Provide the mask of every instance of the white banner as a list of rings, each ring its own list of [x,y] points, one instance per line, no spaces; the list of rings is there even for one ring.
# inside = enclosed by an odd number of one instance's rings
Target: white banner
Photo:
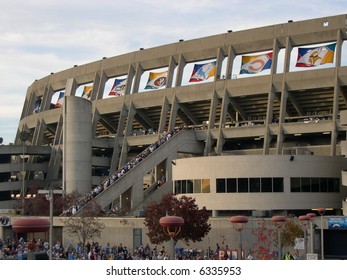
[[[253,260],[251,261],[244,260],[236,261],[232,260],[214,261],[197,260],[187,261],[144,261],[35,261],[8,261],[2,260],[0,263],[3,268],[1,272],[2,279],[15,279],[36,280],[39,278],[58,279],[96,279],[100,280],[107,279],[128,280],[133,279],[140,280],[170,279],[168,280],[201,279],[217,280],[228,279],[288,279],[308,279],[323,280],[330,279],[332,275],[336,277],[345,275],[345,268],[346,262],[342,260],[330,261],[323,260],[317,261],[287,261],[283,260],[279,261],[274,260],[270,261]]]

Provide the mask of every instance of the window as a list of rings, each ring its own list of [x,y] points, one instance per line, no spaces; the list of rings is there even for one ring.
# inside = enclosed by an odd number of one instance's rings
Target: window
[[[338,178],[328,178],[308,177],[305,177],[301,178],[291,178],[291,192],[331,192],[329,193],[335,192],[339,192],[340,190],[340,179]]]
[[[210,193],[210,179],[202,179],[202,193]]]
[[[244,193],[248,192],[248,178],[238,178],[238,192],[240,193]]]
[[[339,178],[334,178],[334,192],[340,192],[340,182]]]
[[[237,180],[234,178],[228,178],[227,181],[227,192],[230,193],[236,193],[237,191]]]
[[[272,192],[272,178],[261,178],[261,192]]]
[[[249,180],[250,188],[250,192],[260,192],[260,178],[250,178]]]
[[[226,180],[224,179],[217,179],[216,182],[216,192],[219,193],[225,193],[226,191]]]
[[[193,180],[186,180],[187,184],[186,182],[186,193],[193,193]]]
[[[204,193],[209,193],[210,191],[210,180],[208,179],[195,179],[191,180],[178,180],[174,182],[175,190],[175,194]]]
[[[328,178],[328,192],[334,192],[335,188],[334,185],[334,178]]]
[[[194,182],[194,193],[201,193],[201,180],[199,179],[195,179]]]
[[[283,178],[273,178],[273,192],[284,192],[284,185]]]
[[[301,182],[300,178],[291,178],[291,192],[300,192],[301,189],[300,185],[301,187]]]
[[[327,192],[328,190],[328,178],[320,178],[320,192]]]
[[[175,181],[175,194],[180,194],[182,191],[182,187],[181,186],[182,182],[180,181]]]
[[[311,178],[311,192],[319,192],[319,178]]]
[[[301,178],[301,192],[309,192],[311,191],[310,184],[311,186],[310,178]]]
[[[181,183],[181,193],[183,194],[187,193],[186,182],[186,180],[182,180]]]

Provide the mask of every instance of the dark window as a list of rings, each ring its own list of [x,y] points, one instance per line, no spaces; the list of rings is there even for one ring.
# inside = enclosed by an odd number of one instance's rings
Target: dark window
[[[284,185],[283,178],[273,178],[273,192],[284,192]]]
[[[236,193],[237,191],[237,180],[234,178],[231,178],[227,179],[227,192],[230,193]]]
[[[327,192],[328,190],[328,178],[320,178],[320,192]]]
[[[334,178],[334,192],[340,192],[340,182],[339,178]]]
[[[186,193],[193,193],[193,180],[187,180],[186,183]]]
[[[12,200],[11,199],[11,191],[0,191],[0,201]]]
[[[310,186],[311,182],[310,183],[310,178],[301,178],[301,192],[310,192],[311,190]]]
[[[334,188],[335,190],[334,185],[334,178],[328,178],[328,192],[334,192]]]
[[[300,178],[291,178],[291,192],[300,192]]]
[[[226,192],[225,179],[217,179],[216,182],[216,192],[219,193],[224,193]]]
[[[181,180],[181,193],[183,194],[187,193],[186,184],[186,180]]]
[[[181,181],[175,181],[175,194],[180,194],[182,191],[181,185]]]
[[[317,192],[321,191],[319,189],[319,178],[311,178],[311,192]]]
[[[261,192],[272,192],[272,178],[261,178]]]
[[[248,192],[248,178],[238,178],[238,192],[240,193],[244,193]]]
[[[250,192],[260,192],[260,178],[250,178],[249,180],[250,188]]]

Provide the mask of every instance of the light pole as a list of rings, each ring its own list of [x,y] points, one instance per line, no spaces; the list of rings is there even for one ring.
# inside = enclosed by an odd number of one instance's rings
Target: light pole
[[[309,213],[305,214],[310,218],[310,224],[309,222],[310,228],[310,253],[313,254],[314,252],[314,238],[313,225],[313,221],[312,223],[313,219],[317,216],[316,215],[315,213]]]
[[[171,247],[170,259],[173,260],[175,259],[175,250],[174,237],[175,237],[180,233],[182,225],[184,224],[184,220],[182,217],[176,216],[165,216],[160,218],[159,222],[163,229],[165,234],[169,236],[171,240]]]
[[[29,132],[25,130],[21,131],[19,136],[21,141],[22,141],[22,188],[21,192],[22,200],[22,214],[24,217],[24,213],[25,187],[25,142],[29,139],[30,133],[30,132]]]
[[[246,216],[242,216],[238,215],[240,216],[234,216],[230,218],[230,221],[233,225],[234,229],[238,232],[239,232],[239,243],[240,255],[240,259],[242,259],[242,233],[241,233],[243,229],[248,221],[248,217]]]
[[[325,213],[325,208],[320,208],[318,209],[317,209],[321,217],[321,226],[320,224],[321,228],[321,259],[324,260],[324,238],[323,221],[323,217]]]
[[[44,194],[49,202],[50,203],[49,214],[50,218],[49,219],[50,224],[49,227],[49,260],[52,260],[53,244],[53,200],[54,194],[62,194],[62,190],[56,190],[51,189],[47,190],[40,190],[39,189],[38,194]]]
[[[272,219],[272,221],[274,225],[277,229],[278,233],[278,259],[281,260],[282,258],[281,238],[281,230],[284,225],[284,224],[286,221],[286,217],[284,216],[273,216]]]
[[[304,258],[307,259],[307,255],[306,257],[307,251],[307,244],[306,240],[307,236],[306,230],[307,232],[307,226],[310,220],[311,220],[309,216],[307,215],[303,215],[299,216],[299,218],[300,221],[304,227]]]
[[[25,195],[25,196],[20,194],[19,192],[18,194],[14,195],[16,194],[11,194],[11,198],[14,199],[21,200],[22,208],[21,215],[24,216],[25,214],[24,208],[25,204],[24,201],[27,199],[34,199],[36,196],[36,194],[29,194]]]

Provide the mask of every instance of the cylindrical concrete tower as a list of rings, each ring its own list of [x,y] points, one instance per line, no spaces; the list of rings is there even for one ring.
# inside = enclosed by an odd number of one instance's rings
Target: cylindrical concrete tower
[[[92,176],[91,172],[92,164],[92,103],[88,100],[80,97],[70,96],[66,96],[64,102],[64,133],[63,170],[65,183],[64,187],[67,194],[77,191],[82,194],[86,193],[91,189]]]

